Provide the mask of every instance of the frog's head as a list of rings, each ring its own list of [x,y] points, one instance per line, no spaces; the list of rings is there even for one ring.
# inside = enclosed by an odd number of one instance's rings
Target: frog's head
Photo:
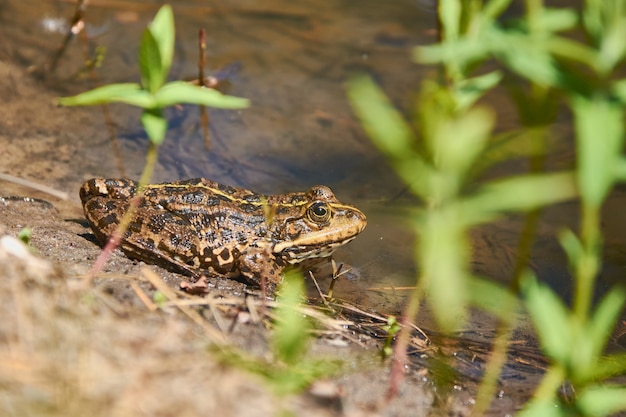
[[[299,197],[292,199],[292,206],[282,214],[278,213],[272,222],[274,226],[274,241],[273,252],[287,262],[295,264],[310,258],[330,256],[337,248],[349,242],[364,230],[367,223],[366,216],[355,207],[339,202],[329,187],[323,186],[314,186],[306,193],[302,193]]]

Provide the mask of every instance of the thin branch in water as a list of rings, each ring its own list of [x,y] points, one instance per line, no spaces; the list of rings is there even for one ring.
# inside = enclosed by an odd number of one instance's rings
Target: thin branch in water
[[[352,269],[350,268],[342,271],[344,264],[340,264],[338,267],[334,259],[331,259],[331,263],[333,272],[331,281],[328,292],[327,298],[332,300],[333,296],[334,286],[337,280],[343,275],[349,272]]]
[[[61,45],[52,58],[49,65],[49,72],[52,73],[55,71],[59,61],[66,51],[70,41],[83,30],[85,26],[84,17],[87,5],[87,0],[78,0],[74,14],[70,22],[70,25]]]
[[[309,273],[309,274],[317,290],[320,297],[320,298],[325,305],[329,307],[327,299],[326,301],[326,296],[322,293],[321,289],[314,275],[310,270]]]
[[[83,49],[83,53],[85,61],[85,67],[84,69],[95,86],[99,86],[99,80],[95,69],[99,67],[102,60],[103,48],[97,48],[98,53],[96,57],[92,59],[90,55],[86,33],[84,29],[86,25],[85,20],[85,14],[87,7],[87,0],[78,0],[74,14],[70,21],[69,28],[63,40],[61,45],[52,58],[49,65],[49,72],[53,73],[56,69],[61,58],[65,53],[71,40],[75,37],[79,36]],[[107,103],[101,105],[109,135],[109,139],[111,143],[120,175],[125,178],[125,171],[114,124]]]
[[[198,65],[199,69],[198,76],[198,84],[207,87],[205,82],[206,44],[206,33],[205,29],[199,29],[199,60]],[[201,116],[201,123],[204,141],[206,149],[210,149],[211,145],[211,141],[209,127],[209,117],[207,107],[202,105],[200,106]]]

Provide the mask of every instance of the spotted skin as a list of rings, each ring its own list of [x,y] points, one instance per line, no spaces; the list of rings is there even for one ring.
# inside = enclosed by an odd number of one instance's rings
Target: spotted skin
[[[279,195],[264,195],[200,178],[169,183],[153,184],[146,187],[133,215],[120,247],[131,257],[155,264],[163,264],[194,277],[204,273],[226,277],[242,277],[250,283],[258,285],[264,280],[269,289],[273,290],[281,281],[281,274],[286,265],[299,263],[310,258],[331,256],[335,249],[350,241],[366,227],[366,216],[355,207],[339,202],[327,186],[315,186],[306,192],[297,192]],[[137,192],[137,183],[129,179],[108,179],[96,178],[86,182],[79,191],[86,218],[96,237],[103,244],[109,239],[130,207],[130,202]]]

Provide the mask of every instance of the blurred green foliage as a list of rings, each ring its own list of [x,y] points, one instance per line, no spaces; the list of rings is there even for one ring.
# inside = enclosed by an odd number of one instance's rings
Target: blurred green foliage
[[[239,350],[231,347],[217,351],[222,361],[231,365],[242,368],[262,377],[278,396],[299,393],[317,379],[337,373],[342,367],[342,362],[338,360],[329,360],[325,358],[311,358],[307,355],[309,343],[311,339],[312,323],[302,307],[305,295],[303,279],[300,273],[292,269],[287,271],[278,296],[278,303],[274,313],[275,321],[270,341],[271,355],[264,359],[250,356]]]
[[[522,414],[548,416],[582,415],[599,416],[626,409],[626,387],[604,383],[605,378],[626,373],[626,354],[605,355],[604,348],[626,300],[623,290],[613,289],[593,310],[591,305],[602,260],[602,238],[600,228],[600,209],[615,183],[626,178],[626,159],[622,156],[626,83],[616,70],[626,55],[626,0],[586,0],[582,9],[545,7],[541,0],[525,0],[526,12],[520,19],[504,19],[511,0],[439,0],[440,43],[415,48],[413,58],[420,64],[439,64],[438,81],[424,80],[414,119],[408,121],[391,104],[378,85],[366,77],[355,77],[347,83],[350,102],[368,134],[422,204],[416,210],[414,225],[418,239],[415,255],[419,268],[416,289],[406,310],[413,320],[422,298],[428,302],[440,327],[447,332],[461,327],[470,304],[489,310],[499,318],[505,335],[515,324],[514,316],[521,305],[529,312],[544,351],[552,361],[546,376]],[[579,233],[563,230],[560,240],[567,254],[576,286],[571,310],[546,286],[538,283],[525,268],[540,207],[579,197],[581,208]],[[519,260],[509,289],[476,277],[470,270],[470,228],[511,212],[529,212],[519,247]],[[575,171],[544,172],[544,156],[549,148],[550,128],[559,107],[570,108],[576,140],[576,167]],[[506,81],[522,125],[522,131],[492,135],[496,114],[485,105],[477,104],[485,93]],[[479,183],[476,174],[507,157],[527,155],[531,169],[530,173]],[[489,407],[499,372],[488,368],[475,411],[479,416]],[[569,402],[557,396],[562,384],[570,384],[577,395]],[[495,346],[493,362],[499,367],[506,356],[506,345]],[[574,30],[585,35],[585,43],[570,35]]]

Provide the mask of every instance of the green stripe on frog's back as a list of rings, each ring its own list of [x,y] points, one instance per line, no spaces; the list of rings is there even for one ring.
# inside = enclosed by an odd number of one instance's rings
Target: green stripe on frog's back
[[[146,187],[146,193],[150,190],[154,190],[161,195],[165,194],[180,200],[184,203],[197,204],[205,204],[214,205],[221,201],[228,201],[245,206],[261,207],[265,205],[278,206],[302,206],[307,204],[311,201],[307,197],[306,193],[301,192],[278,195],[263,195],[246,189],[224,185],[205,179],[195,179],[168,183],[150,185]]]

